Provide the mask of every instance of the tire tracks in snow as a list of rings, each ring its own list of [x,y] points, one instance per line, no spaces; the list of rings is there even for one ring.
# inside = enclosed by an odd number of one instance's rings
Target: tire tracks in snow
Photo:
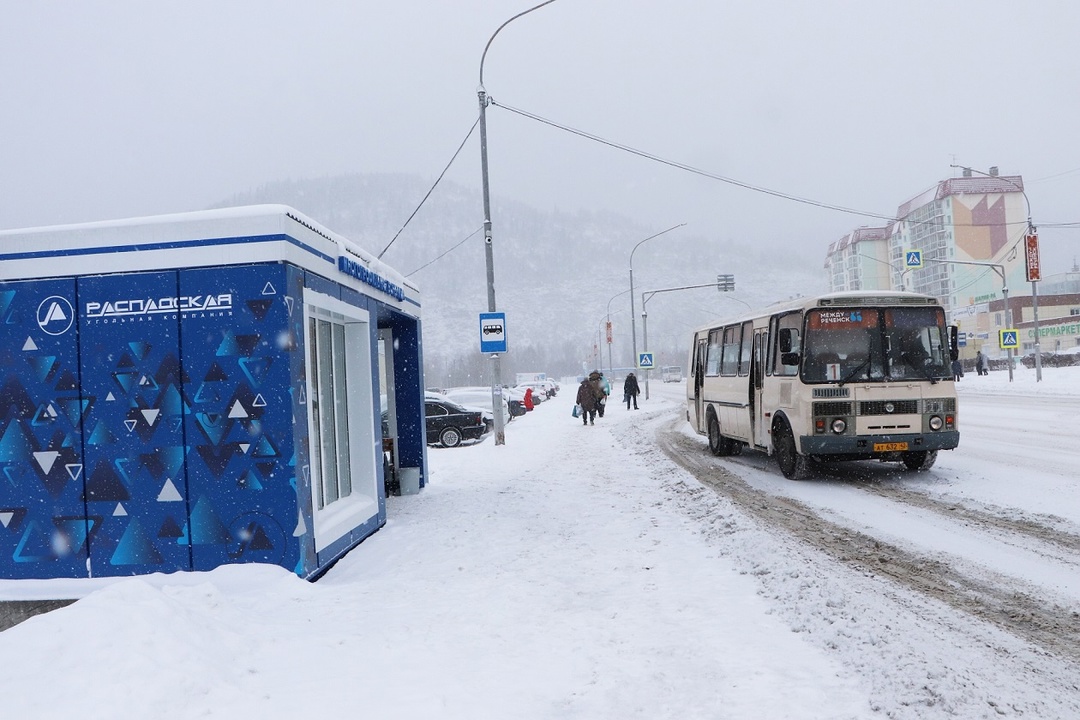
[[[882,541],[867,534],[830,521],[799,501],[753,488],[737,475],[720,465],[696,442],[676,429],[680,420],[662,426],[657,435],[657,445],[675,463],[690,473],[701,483],[719,493],[766,526],[786,533],[810,545],[855,571],[885,578],[927,597],[941,602],[1019,637],[1048,652],[1075,663],[1080,663],[1080,614],[1035,596],[1026,588],[999,577],[994,583],[972,576],[944,562]],[[997,517],[994,527],[1012,532],[1029,532],[1033,523]],[[1050,536],[1071,548],[1074,541],[1067,535],[1038,525],[1039,537]],[[897,489],[895,499],[906,502],[910,499]],[[983,514],[971,511],[974,517],[988,523]],[[929,505],[947,505],[926,497]]]

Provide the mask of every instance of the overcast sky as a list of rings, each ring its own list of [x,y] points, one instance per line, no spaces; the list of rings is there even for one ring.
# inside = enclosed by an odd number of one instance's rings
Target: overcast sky
[[[485,87],[496,101],[649,153],[749,184],[885,216],[939,180],[958,174],[951,163],[1023,175],[1043,244],[1045,273],[1060,272],[1080,253],[1080,228],[1054,229],[1048,224],[1080,221],[1080,54],[1075,49],[1080,3],[1059,1],[911,0],[902,3],[684,0],[559,0],[509,24],[494,41],[485,61]],[[539,0],[310,0],[303,2],[188,0],[182,3],[74,2],[27,3],[7,1],[0,26],[0,229],[199,209],[267,182],[357,172],[405,172],[435,179],[476,119],[480,55],[498,25]],[[755,244],[780,243],[820,261],[830,241],[875,220],[781,200],[645,160],[494,107],[488,113],[492,193],[547,208],[620,211],[658,230],[686,221],[688,232]],[[472,186],[481,182],[477,133],[446,177]]]

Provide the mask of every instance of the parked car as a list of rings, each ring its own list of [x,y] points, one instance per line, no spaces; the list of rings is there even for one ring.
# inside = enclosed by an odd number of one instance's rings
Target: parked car
[[[487,387],[463,387],[459,388],[448,388],[443,395],[454,402],[469,408],[474,408],[493,413],[493,408],[491,388]],[[504,394],[502,401],[503,421],[504,425],[512,420],[513,415],[510,411],[508,399]]]
[[[546,384],[540,381],[518,385],[517,388],[523,392],[527,388],[533,389],[532,400],[534,405],[538,405],[550,398]]]
[[[425,421],[428,445],[440,444],[445,447],[456,447],[464,441],[481,439],[488,431],[489,427],[484,418],[482,410],[466,408],[450,400],[425,399]]]

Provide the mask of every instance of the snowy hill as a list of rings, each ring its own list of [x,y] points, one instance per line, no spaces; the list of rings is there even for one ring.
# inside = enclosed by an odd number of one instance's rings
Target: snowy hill
[[[585,364],[596,365],[593,348],[610,304],[614,329],[612,357],[616,366],[628,365],[632,357],[629,318],[629,256],[636,243],[680,222],[676,217],[657,227],[646,227],[616,214],[541,209],[495,196],[491,203],[497,309],[507,313],[510,352],[504,360],[504,378],[520,371],[541,370],[559,375],[575,375]],[[427,384],[474,384],[490,366],[477,350],[477,313],[487,311],[486,266],[482,233],[483,207],[479,190],[443,180],[382,259],[420,284],[424,294],[424,339]],[[644,349],[640,315],[641,291],[713,283],[719,273],[735,273],[738,290],[728,298],[710,288],[657,295],[648,304],[650,348],[658,353],[658,364],[683,364],[689,330],[714,318],[743,312],[743,302],[755,307],[787,297],[823,291],[826,279],[820,266],[728,241],[702,237],[687,225],[641,245],[634,255],[635,304],[638,315],[638,350]],[[421,177],[390,174],[354,174],[310,180],[277,182],[225,199],[217,207],[262,203],[285,203],[377,254],[385,250],[432,185]]]

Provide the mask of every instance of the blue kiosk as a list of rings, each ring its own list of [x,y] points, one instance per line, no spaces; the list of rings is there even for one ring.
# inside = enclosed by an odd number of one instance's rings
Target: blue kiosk
[[[210,569],[226,563],[258,562],[282,565],[303,578],[313,578],[386,522],[385,468],[393,467],[411,493],[426,484],[426,467],[419,289],[355,245],[286,206],[255,206],[117,221],[0,232],[0,578],[82,578]],[[383,438],[384,412],[391,437]]]

